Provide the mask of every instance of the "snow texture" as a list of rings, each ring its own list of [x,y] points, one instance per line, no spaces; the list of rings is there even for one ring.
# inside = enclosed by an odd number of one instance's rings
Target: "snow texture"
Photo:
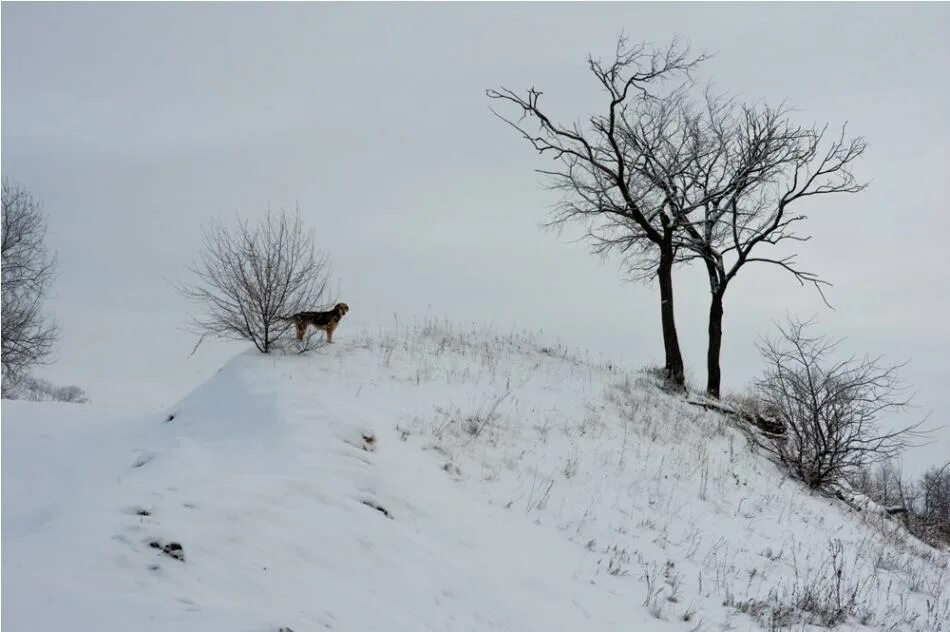
[[[592,359],[526,334],[506,335],[429,321],[412,328],[353,336],[310,354],[241,354],[167,412],[132,419],[99,412],[94,406],[3,401],[2,448],[3,625],[6,632],[41,630],[107,631],[352,631],[807,630],[835,622],[839,629],[949,630],[948,554],[925,547],[879,511],[853,511],[841,502],[808,493],[751,450],[744,434],[720,415],[701,410],[661,391],[648,374]]]

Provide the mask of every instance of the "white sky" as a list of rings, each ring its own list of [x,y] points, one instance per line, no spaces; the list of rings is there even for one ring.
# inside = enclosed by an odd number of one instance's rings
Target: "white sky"
[[[745,268],[725,297],[724,388],[742,388],[761,368],[752,343],[787,313],[818,317],[824,332],[848,337],[843,350],[911,361],[903,375],[917,391],[917,408],[905,420],[925,415],[942,428],[937,443],[914,453],[913,470],[950,457],[950,298],[948,191],[950,4],[200,4],[2,4],[2,170],[45,200],[51,241],[63,264],[49,307],[62,326],[59,360],[42,375],[85,387],[96,401],[132,411],[170,405],[241,346],[208,345],[188,359],[194,339],[181,330],[190,309],[171,287],[197,253],[201,224],[217,216],[299,205],[333,263],[343,299],[353,308],[339,333],[430,316],[537,331],[634,365],[659,363],[662,357],[656,289],[622,283],[615,262],[601,263],[571,238],[537,230],[555,199],[532,170],[544,164],[513,132],[490,115],[484,92],[488,87],[539,88],[553,114],[570,121],[602,107],[603,98],[585,67],[586,54],[608,56],[621,29],[632,39],[667,43],[675,34],[716,55],[696,76],[747,100],[789,101],[805,121],[844,123],[871,143],[857,175],[872,182],[867,192],[807,208],[813,240],[800,248],[802,265],[832,280],[830,312],[815,293],[776,270]],[[707,290],[701,269],[677,271],[677,319],[692,380],[703,384]]]

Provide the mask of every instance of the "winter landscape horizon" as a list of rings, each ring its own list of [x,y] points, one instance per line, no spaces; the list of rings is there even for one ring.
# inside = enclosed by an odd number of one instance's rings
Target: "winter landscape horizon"
[[[2,3],[3,338],[2,465],[2,620],[10,629],[307,631],[312,630],[950,630],[950,294],[948,161],[950,89],[940,78],[950,60],[950,5],[376,3]]]

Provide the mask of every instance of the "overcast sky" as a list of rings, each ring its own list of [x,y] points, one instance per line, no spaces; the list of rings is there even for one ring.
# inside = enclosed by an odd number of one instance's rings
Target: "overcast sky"
[[[173,403],[243,347],[210,343],[188,359],[195,338],[181,331],[190,311],[168,282],[185,279],[184,266],[197,255],[201,225],[216,216],[258,216],[266,208],[299,207],[333,262],[335,281],[352,310],[337,335],[431,316],[534,331],[636,365],[662,363],[656,287],[623,283],[615,261],[600,262],[580,242],[537,229],[556,199],[533,171],[545,163],[487,110],[486,87],[539,88],[554,115],[568,122],[603,107],[603,97],[584,65],[587,54],[609,56],[619,33],[664,45],[676,35],[714,56],[696,76],[748,101],[789,102],[803,122],[844,124],[871,144],[856,173],[872,183],[866,192],[807,208],[813,240],[801,247],[800,262],[833,282],[828,310],[817,295],[777,270],[745,268],[726,296],[723,362],[725,390],[742,388],[761,368],[752,344],[786,314],[817,318],[830,335],[847,337],[843,350],[911,361],[903,375],[918,393],[908,420],[930,413],[934,425],[946,425],[936,443],[917,452],[911,468],[950,456],[950,276],[948,191],[950,4],[303,4],[2,4],[2,172],[43,198],[49,217],[49,239],[62,264],[49,306],[62,328],[57,363],[41,373],[54,380],[84,386],[95,401],[126,410],[153,410]],[[705,274],[697,268],[677,270],[677,319],[691,378],[703,383],[707,297]]]

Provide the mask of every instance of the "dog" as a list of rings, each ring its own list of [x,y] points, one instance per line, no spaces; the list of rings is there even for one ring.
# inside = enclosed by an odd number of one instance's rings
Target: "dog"
[[[307,330],[308,326],[313,325],[316,329],[325,331],[327,343],[332,343],[332,335],[343,317],[349,311],[349,306],[345,303],[338,303],[334,308],[328,311],[310,311],[300,312],[283,320],[292,321],[296,327],[296,337],[298,342],[302,342]]]

